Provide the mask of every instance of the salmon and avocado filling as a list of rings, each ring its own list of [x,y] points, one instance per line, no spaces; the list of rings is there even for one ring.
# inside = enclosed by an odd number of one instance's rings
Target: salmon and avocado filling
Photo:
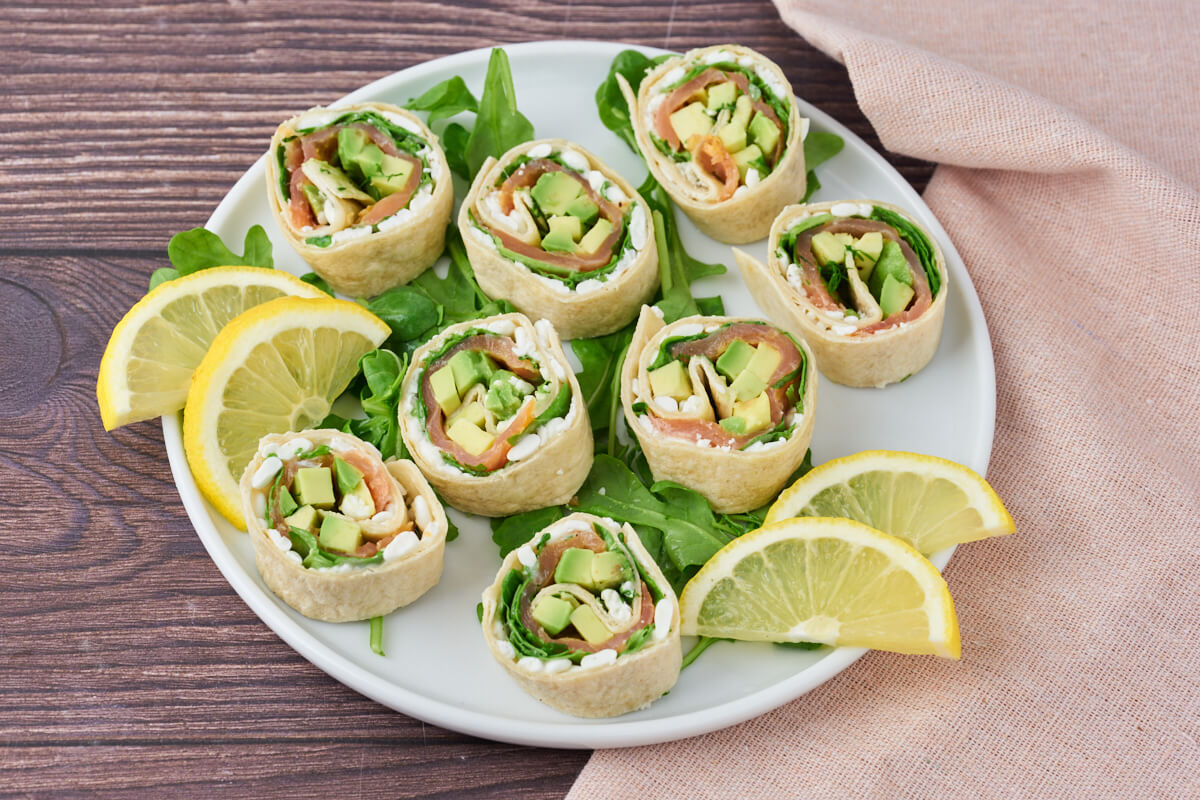
[[[679,334],[665,339],[647,372],[648,386],[635,387],[634,413],[647,416],[652,427],[665,434],[694,441],[699,445],[741,450],[788,439],[803,414],[808,365],[806,356],[790,335],[762,322],[731,322],[709,332]]]
[[[688,162],[719,186],[718,202],[729,199],[742,187],[752,188],[773,171],[783,157],[788,135],[788,122],[791,111],[791,98],[779,97],[754,70],[736,63],[717,63],[695,65],[678,79],[658,89],[658,95],[650,104],[650,139],[663,154],[678,162]]]
[[[413,522],[387,476],[386,468],[365,454],[352,450],[335,454],[328,445],[314,446],[305,440],[293,440],[266,453],[252,481],[268,532],[279,546],[289,544],[305,568],[327,568],[343,564],[364,566],[385,561],[385,551],[399,536],[417,542]]]
[[[471,214],[472,223],[487,237],[500,255],[519,263],[535,273],[573,287],[586,280],[604,281],[609,275],[632,262],[645,245],[647,237],[645,210],[619,187],[590,166],[581,154],[568,150],[535,157],[524,155],[513,160],[501,173],[496,182],[476,204],[491,211],[488,216]]]
[[[343,114],[327,125],[286,132],[275,151],[279,174],[278,189],[287,224],[311,246],[326,247],[349,235],[341,232],[355,230],[354,237],[378,231],[380,224],[404,209],[415,207],[433,194],[430,144],[421,136],[373,111],[354,111]]]
[[[623,534],[599,525],[582,525],[559,539],[546,532],[534,543],[521,546],[513,569],[503,579],[497,618],[502,628],[497,637],[511,645],[514,659],[532,657],[546,662],[545,670],[556,671],[548,663],[558,661],[560,670],[574,665],[590,666],[593,662],[582,659],[608,650],[612,661],[668,636],[674,610],[654,581],[650,580],[623,542]]]
[[[811,304],[841,324],[853,323],[852,335],[866,335],[915,320],[929,308],[941,287],[941,281],[932,246],[924,233],[909,221],[888,209],[873,206],[868,214],[839,217],[826,213],[814,215],[795,224],[780,238],[776,252],[789,282],[803,293]]]
[[[572,400],[569,385],[551,379],[540,363],[529,355],[519,355],[513,339],[482,329],[471,329],[451,338],[428,359],[420,374],[416,412],[423,420],[430,442],[440,450],[444,462],[472,475],[486,475],[533,454],[541,439],[534,433],[567,414]]]

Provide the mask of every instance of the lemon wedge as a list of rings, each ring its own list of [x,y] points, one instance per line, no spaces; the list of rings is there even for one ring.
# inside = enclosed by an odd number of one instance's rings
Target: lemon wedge
[[[955,462],[926,455],[891,451],[866,451],[827,462],[815,468],[786,489],[768,511],[766,524],[793,517],[837,517],[853,519],[906,541],[923,554],[933,553],[948,546],[1016,532],[1014,521],[990,485],[974,471]]]
[[[230,266],[207,269],[161,284],[135,304],[114,328],[101,361],[97,383],[97,398],[105,430],[112,430],[120,426],[178,411],[184,406],[192,373],[223,326],[246,309],[282,296],[321,297],[323,292],[285,272],[257,267]]]
[[[682,634],[722,638],[784,642],[808,641],[832,645],[859,646],[910,654],[931,654],[958,659],[961,648],[957,618],[947,585],[935,567],[907,543],[855,521],[829,518],[796,518],[770,524],[732,541],[709,560],[686,586],[680,600]]]
[[[387,324],[356,303],[325,297],[314,299],[283,297],[251,308],[226,325],[216,336],[194,374],[184,413],[184,448],[192,473],[202,494],[234,525],[244,530],[238,481],[264,435],[316,426],[329,412],[332,404],[358,372],[358,361],[363,355],[379,346],[391,332]]]

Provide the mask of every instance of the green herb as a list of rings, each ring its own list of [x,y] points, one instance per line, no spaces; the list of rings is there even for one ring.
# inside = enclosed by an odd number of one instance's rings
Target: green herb
[[[244,255],[238,255],[229,250],[216,234],[204,228],[198,228],[175,234],[168,243],[168,256],[174,268],[160,268],[152,274],[149,285],[150,290],[167,281],[205,269],[220,266],[250,266],[273,268],[272,247],[270,240],[261,226],[255,225],[248,229],[244,242]]]
[[[368,565],[380,563],[384,560],[382,550],[369,558],[362,558],[334,553],[321,548],[317,539],[313,534],[298,528],[292,527],[289,531],[289,535],[293,548],[303,559],[302,564],[306,569],[326,568],[345,563],[360,565]]]
[[[621,652],[622,655],[627,655],[640,649],[648,643],[654,631],[655,627],[654,623],[650,623],[638,630],[629,637],[624,648]]]
[[[332,235],[323,235],[321,236],[309,237],[304,240],[306,244],[321,248],[325,248],[330,246],[332,242]]]
[[[309,272],[302,276],[300,280],[314,286],[327,294],[335,297],[335,293],[331,286],[321,277],[314,272]]]
[[[665,54],[651,58],[635,50],[626,50],[621,52],[614,58],[606,78],[596,90],[595,101],[601,122],[610,130],[617,134],[636,154],[639,150],[630,118],[628,106],[617,80],[618,74],[624,77],[635,96],[647,72],[673,56]]]
[[[724,264],[703,262],[690,256],[684,248],[674,217],[674,210],[668,195],[651,174],[637,190],[652,210],[656,242],[658,250],[662,297],[655,305],[664,312],[664,321],[669,323],[686,316],[700,313],[699,302],[691,293],[691,283],[701,278],[725,273],[727,269]]]
[[[385,656],[382,643],[383,633],[383,616],[377,616],[370,619],[370,647],[373,652],[380,656]]]
[[[681,670],[689,666],[706,650],[713,644],[719,641],[730,641],[732,640],[702,636],[683,658],[681,665]]]
[[[925,234],[913,224],[903,217],[885,208],[875,206],[870,218],[877,221],[882,222],[896,229],[899,234],[912,248],[917,255],[921,265],[926,274],[932,296],[936,297],[940,287],[941,278],[938,272],[932,246]]]
[[[460,235],[456,227],[452,225],[447,229],[446,242],[446,254],[451,258],[446,278],[439,278],[433,269],[428,269],[407,285],[441,307],[442,315],[439,328],[460,322],[515,311],[514,307],[507,300],[492,300],[481,288],[477,282]]]
[[[276,147],[276,157],[278,168],[278,176],[279,188],[282,198],[286,202],[290,200],[290,175],[286,165],[286,146],[282,143]]]
[[[431,126],[434,122],[454,116],[465,111],[474,112],[478,111],[478,101],[470,91],[461,76],[453,76],[429,89],[418,97],[412,98],[403,105],[406,109],[430,112],[427,121]]]
[[[812,650],[819,649],[824,646],[822,643],[814,642],[807,642],[801,641],[799,642],[773,642],[776,646],[793,649],[804,650]]]
[[[501,559],[512,551],[531,540],[536,533],[565,516],[563,508],[557,505],[502,518],[491,519],[492,539],[499,547]]]
[[[442,322],[443,308],[419,289],[409,286],[401,286],[390,289],[366,303],[366,308],[389,325],[392,332],[386,344],[390,348],[402,351],[412,349],[432,336]]]
[[[376,447],[385,461],[391,458],[407,458],[407,453],[399,436],[398,415],[401,382],[407,367],[407,355],[401,356],[390,350],[381,348],[366,353],[359,360],[360,377],[355,385],[359,385],[359,400],[366,417],[362,419],[347,419],[331,414],[322,421],[318,427],[332,427],[354,435]]]
[[[842,151],[845,141],[838,135],[827,132],[810,130],[804,141],[805,164],[807,172],[807,185],[805,194],[801,201],[806,203],[821,186],[815,172],[815,168]]]

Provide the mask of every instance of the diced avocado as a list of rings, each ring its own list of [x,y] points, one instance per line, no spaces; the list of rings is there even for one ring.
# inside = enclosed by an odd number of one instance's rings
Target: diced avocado
[[[365,481],[360,481],[351,491],[344,494],[339,509],[345,515],[355,519],[366,519],[374,515],[376,509],[373,496],[368,485]]]
[[[912,286],[912,279],[908,264],[900,247],[895,241],[887,240],[883,246],[878,260],[868,282],[868,287],[874,297],[880,298],[883,284],[889,275],[899,282]]]
[[[876,230],[865,234],[854,243],[855,256],[855,264],[860,277],[864,281],[868,280],[881,253],[883,246],[882,234]]]
[[[532,608],[532,617],[548,633],[552,636],[556,636],[571,623],[572,606],[566,601],[554,596],[543,596]]]
[[[914,291],[912,287],[895,279],[894,275],[888,275],[883,282],[881,294],[879,302],[881,310],[885,318],[904,310],[914,295]]]
[[[338,130],[337,145],[338,158],[343,170],[348,175],[359,180],[364,180],[380,172],[384,154],[381,149],[372,142],[368,134],[361,129],[348,127]]]
[[[578,197],[569,204],[566,209],[567,214],[579,220],[584,227],[589,226],[598,215],[599,211],[598,207],[586,193],[581,193]]]
[[[497,419],[506,419],[512,416],[519,408],[523,398],[513,385],[507,381],[499,382],[493,380],[492,385],[485,397],[485,408],[494,414]]]
[[[447,436],[456,442],[465,450],[473,456],[477,456],[489,449],[494,442],[495,437],[483,430],[466,419],[460,418],[446,429]]]
[[[484,410],[484,406],[476,400],[461,407],[455,414],[450,417],[448,424],[452,425],[459,419],[463,419],[478,427],[483,428],[486,421],[486,416]]]
[[[731,153],[735,153],[744,149],[747,145],[747,136],[745,128],[734,123],[726,123],[718,132],[718,136],[727,151]]]
[[[379,194],[381,198],[402,190],[408,183],[414,169],[412,162],[401,158],[383,154],[379,172],[371,177],[371,185]]]
[[[740,419],[744,421],[744,433],[753,433],[771,427],[771,413],[770,400],[764,391],[749,401],[734,403],[733,414],[729,419]]]
[[[531,196],[546,216],[566,214],[569,206],[582,193],[582,187],[580,183],[565,172],[557,171],[542,173],[531,190]]]
[[[582,224],[580,219],[573,216],[566,215],[564,216],[550,216],[549,221],[549,232],[542,238],[541,247],[548,252],[573,252],[576,247],[576,240],[582,236]]]
[[[812,250],[820,265],[831,262],[840,263],[845,260],[845,244],[827,231],[822,231],[815,234],[811,240]]]
[[[745,95],[739,95],[736,100],[734,112],[729,123],[740,125],[744,130],[750,122],[752,111],[752,102],[751,98]]]
[[[592,562],[591,569],[592,573],[591,582],[591,588],[595,591],[618,586],[625,578],[624,568],[625,562],[623,558],[619,553],[608,551],[596,554]]]
[[[679,361],[671,361],[648,374],[653,394],[657,396],[669,396],[678,401],[682,401],[692,395],[692,384],[683,363]]]
[[[282,516],[286,517],[293,513],[297,510],[298,506],[287,487],[280,486],[277,494],[279,510]]]
[[[457,388],[453,371],[448,364],[439,369],[430,376],[430,385],[433,391],[435,399],[444,414],[448,415],[454,412],[461,404],[461,399]]]
[[[779,127],[760,112],[752,118],[747,129],[751,140],[765,153],[773,153],[778,143],[780,134]]]
[[[743,401],[751,398],[762,392],[766,386],[766,381],[755,372],[747,368],[740,373],[729,387],[734,394],[737,401]]]
[[[597,219],[591,230],[588,231],[579,242],[578,248],[579,252],[590,254],[596,252],[601,245],[609,236],[613,230],[613,224],[607,219]]]
[[[571,613],[570,622],[582,637],[590,644],[598,644],[608,640],[612,636],[612,632],[607,629],[590,606],[580,605]]]
[[[744,180],[747,173],[750,168],[759,169],[763,162],[763,153],[757,145],[752,144],[732,155],[738,168],[742,180]]]
[[[311,505],[319,509],[333,508],[335,500],[332,473],[330,469],[325,467],[307,467],[298,469],[293,482],[293,487],[297,501],[304,505]]]
[[[736,436],[746,433],[746,422],[743,418],[736,416],[732,416],[727,418],[720,420],[719,425],[727,432]]]
[[[734,104],[737,96],[737,85],[731,81],[727,81],[708,88],[707,107],[710,110],[716,110],[726,106]]]
[[[363,538],[359,525],[349,520],[332,515],[325,515],[322,521],[319,536],[320,545],[325,549],[344,553],[353,553],[362,543]]]
[[[352,200],[369,204],[376,201],[373,197],[359,189],[345,172],[332,164],[318,159],[308,159],[301,164],[301,172],[324,192],[348,200]]]
[[[338,456],[334,456],[334,472],[337,482],[338,488],[340,493],[345,494],[351,492],[362,480],[363,474],[360,470],[346,462]]]
[[[746,367],[746,371],[753,372],[765,382],[770,380],[782,360],[782,355],[772,346],[766,343],[761,343],[757,348],[753,357]]]
[[[324,197],[318,188],[311,183],[307,183],[303,187],[302,191],[310,206],[313,212],[314,216],[319,215],[324,210]]]
[[[592,579],[592,563],[596,554],[591,550],[580,548],[567,548],[563,553],[555,569],[554,577],[555,583],[568,583],[577,584],[586,588],[590,587]]]
[[[730,380],[735,380],[754,356],[756,351],[755,347],[742,340],[733,340],[717,360],[715,367]]]
[[[313,506],[305,505],[298,508],[295,512],[290,515],[285,517],[284,520],[289,526],[308,531],[311,531],[315,524],[317,519],[317,511]]]
[[[688,142],[693,135],[703,136],[708,134],[713,126],[713,121],[705,112],[704,106],[698,102],[694,102],[670,114],[670,123],[681,143],[686,147]]]
[[[494,368],[489,357],[482,352],[469,350],[460,350],[451,357],[446,364],[453,370],[455,384],[460,395],[465,395],[468,390],[477,383],[482,383],[486,385]]]

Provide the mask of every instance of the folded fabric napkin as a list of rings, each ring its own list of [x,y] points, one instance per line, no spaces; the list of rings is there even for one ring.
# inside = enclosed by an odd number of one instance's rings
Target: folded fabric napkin
[[[962,662],[872,653],[816,691],[770,714],[723,731],[657,747],[596,752],[568,798],[1067,797],[1200,797],[1200,252],[1200,59],[1196,51],[1200,3],[1103,3],[1084,0],[976,3],[965,0],[846,2],[776,0],[785,23],[847,67],[859,103],[888,149],[941,163],[924,195],[965,261],[986,312],[995,355],[998,401],[995,444],[988,476],[1017,522],[1018,535],[962,546],[945,571],[963,627]]]

